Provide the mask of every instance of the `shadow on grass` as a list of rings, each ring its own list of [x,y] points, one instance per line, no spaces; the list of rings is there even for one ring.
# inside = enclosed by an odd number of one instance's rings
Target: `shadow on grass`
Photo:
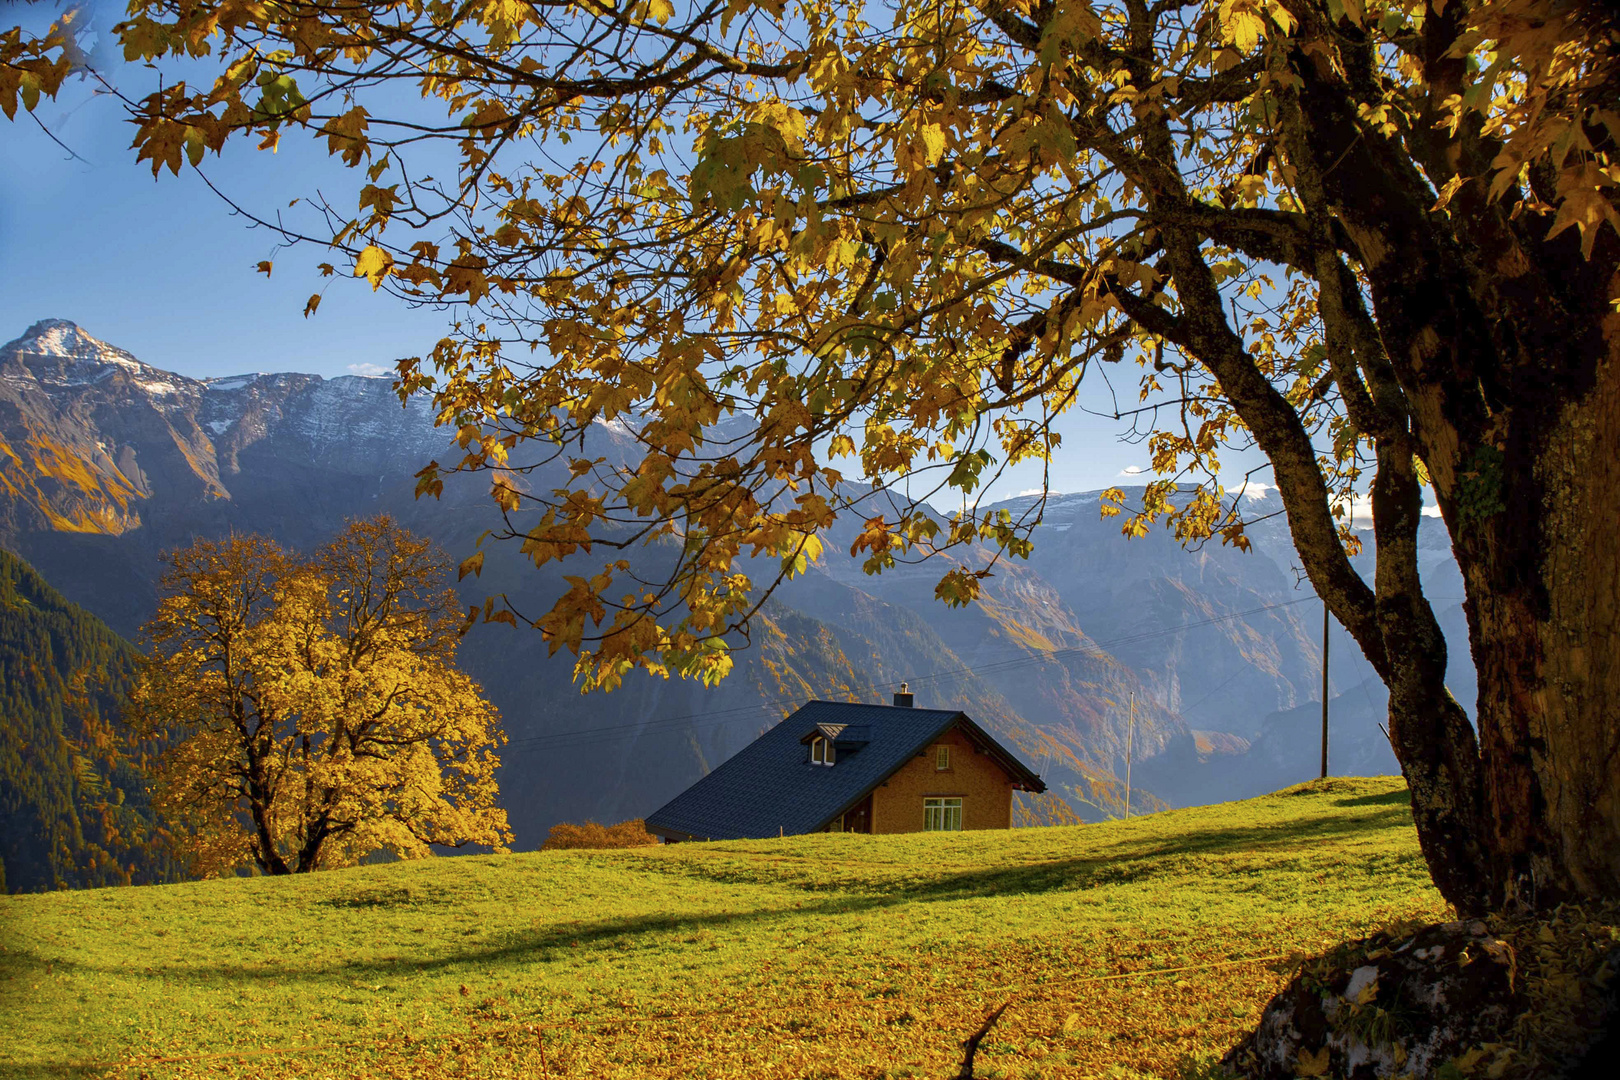
[[[1150,847],[1127,839],[1113,845],[1104,853],[1009,868],[990,868],[962,873],[910,887],[900,899],[925,901],[1076,890],[1146,881],[1188,871],[1182,858],[1264,853],[1280,849],[1303,848],[1310,844],[1367,833],[1375,834],[1410,821],[1409,814],[1403,806],[1348,817],[1342,814],[1291,820],[1284,829],[1276,826],[1237,826],[1188,832]]]
[[[567,926],[548,926],[506,935],[502,941],[473,945],[444,955],[335,962],[316,966],[204,965],[167,968],[159,978],[190,982],[283,980],[312,981],[348,976],[424,973],[469,966],[551,962],[579,954],[575,949],[615,950],[644,935],[687,935],[714,928],[733,929],[790,917],[841,916],[906,904],[1076,891],[1188,874],[1187,858],[1259,853],[1289,848],[1307,849],[1320,841],[1388,830],[1409,820],[1406,808],[1391,805],[1371,812],[1293,819],[1284,830],[1274,826],[1237,826],[1189,832],[1153,846],[1060,858],[1032,865],[991,868],[948,874],[926,882],[853,882],[842,893],[822,894],[816,902],[747,911],[689,915],[662,913],[607,919]],[[118,971],[56,959],[55,965],[99,972]],[[1230,887],[1227,878],[1211,874],[1211,887]],[[1379,806],[1387,797],[1372,796],[1367,805]]]
[[[1337,801],[1338,805],[1367,807],[1362,813],[1350,814],[1338,812],[1311,817],[1298,817],[1261,825],[1236,825],[1185,831],[1159,841],[1142,838],[1124,837],[1111,844],[1107,850],[1130,858],[1150,857],[1162,854],[1216,854],[1290,846],[1305,842],[1348,837],[1363,833],[1373,834],[1411,823],[1408,798],[1403,790],[1396,799],[1386,795],[1361,796]]]
[[[1404,787],[1393,791],[1381,794],[1364,795],[1333,800],[1335,805],[1350,807],[1361,806],[1398,806],[1409,809],[1410,803],[1410,794]]]
[[[0,1062],[0,1080],[69,1080],[67,1078],[104,1076],[107,1071],[105,1067],[97,1065],[65,1064],[25,1064]]]

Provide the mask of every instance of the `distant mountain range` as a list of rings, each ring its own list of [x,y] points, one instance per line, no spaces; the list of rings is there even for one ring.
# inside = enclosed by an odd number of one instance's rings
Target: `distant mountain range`
[[[1233,798],[1315,775],[1309,703],[1319,698],[1321,607],[1296,581],[1294,553],[1273,492],[1246,494],[1259,523],[1250,554],[1213,544],[1188,552],[1162,531],[1131,542],[1099,514],[1097,493],[1051,496],[1031,561],[997,566],[979,605],[952,611],[932,599],[941,566],[904,567],[870,578],[845,556],[856,524],[835,528],[823,563],[778,592],[729,680],[713,691],[676,680],[634,679],[613,695],[578,695],[567,657],[548,658],[537,632],[483,625],[470,633],[462,659],[502,711],[510,738],[500,783],[521,846],[536,846],[556,820],[614,820],[646,814],[809,697],[883,701],[904,679],[926,706],[959,706],[1016,745],[1085,818],[1119,811],[1127,742],[1143,789],[1134,808]],[[448,433],[434,427],[426,400],[402,406],[388,378],[253,374],[198,381],[154,367],[62,320],[43,320],[0,349],[0,545],[22,556],[66,596],[131,638],[154,608],[161,551],[232,530],[265,533],[294,548],[318,545],[350,518],[387,511],[461,558],[493,520],[486,487],[473,478],[452,478],[441,499],[414,499],[414,474],[431,459],[453,460]],[[1340,736],[1361,749],[1341,763],[1361,773],[1396,769],[1376,726],[1382,717],[1370,669],[1340,632],[1331,650]],[[500,549],[462,590],[469,603],[503,592],[521,607],[538,608],[563,588],[558,568],[538,570]],[[1437,596],[1461,596],[1443,529],[1425,522],[1425,571]],[[1441,603],[1453,646],[1454,690],[1471,709],[1472,684],[1459,608]],[[635,449],[628,429],[599,424],[597,454],[628,455]],[[1032,504],[1028,496],[1003,505],[1018,513]]]

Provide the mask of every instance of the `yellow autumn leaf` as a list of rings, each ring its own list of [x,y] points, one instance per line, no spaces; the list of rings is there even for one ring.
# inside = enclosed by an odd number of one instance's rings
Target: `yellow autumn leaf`
[[[649,17],[662,25],[667,24],[674,14],[674,8],[672,0],[649,0],[648,11]]]
[[[1299,1050],[1296,1068],[1296,1075],[1303,1078],[1323,1076],[1327,1074],[1330,1063],[1329,1049],[1325,1046],[1313,1054],[1303,1048]]]
[[[357,258],[354,270],[354,276],[367,278],[375,291],[382,282],[392,271],[394,264],[392,256],[376,245],[368,245]]]
[[[1620,233],[1620,215],[1596,185],[1588,187],[1575,187],[1565,192],[1553,225],[1548,234],[1549,240],[1571,227],[1579,227],[1583,257],[1589,258],[1598,230],[1607,221]]]
[[[1292,33],[1298,24],[1297,18],[1282,4],[1274,0],[1268,0],[1267,7],[1267,12],[1283,33],[1287,34]]]
[[[824,549],[824,544],[820,537],[814,534],[808,534],[805,538],[802,550],[804,557],[811,563],[820,563]]]
[[[937,164],[943,155],[946,145],[946,140],[943,130],[940,125],[934,124],[924,125],[920,130],[919,135],[925,150],[925,163],[930,166]]]
[[[1255,48],[1265,35],[1265,27],[1263,19],[1252,11],[1238,11],[1231,14],[1224,25],[1227,39],[1241,51],[1246,53]]]
[[[1444,184],[1441,189],[1432,210],[1439,210],[1445,208],[1466,180],[1464,176],[1459,175],[1453,177]]]

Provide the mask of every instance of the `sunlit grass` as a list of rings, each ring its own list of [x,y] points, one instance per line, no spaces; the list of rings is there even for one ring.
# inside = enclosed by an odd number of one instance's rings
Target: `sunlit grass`
[[[1334,780],[1266,798],[1099,825],[1004,832],[876,837],[833,835],[607,852],[571,851],[444,859],[311,875],[0,898],[1,1075],[624,1077],[952,1077],[961,1066],[961,1043],[997,1005],[1012,1002],[977,1056],[978,1077],[1176,1076],[1179,1061],[1227,1048],[1286,976],[1253,958],[1312,951],[1399,919],[1445,916],[1421,861],[1398,779]],[[1137,977],[1129,973],[1168,968],[1193,970]]]

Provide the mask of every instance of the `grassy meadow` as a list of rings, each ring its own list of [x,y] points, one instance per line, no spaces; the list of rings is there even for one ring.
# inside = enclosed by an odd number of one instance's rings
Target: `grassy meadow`
[[[1399,779],[1330,780],[1255,800],[1078,827],[887,837],[828,835],[605,852],[571,851],[449,858],[306,875],[0,897],[0,1077],[381,1076],[397,1077],[810,1078],[957,1077],[964,1042],[995,1008],[1010,1003],[977,1052],[976,1077],[1177,1077],[1186,1063],[1221,1052],[1241,1034],[1291,969],[1286,959],[1400,920],[1446,917],[1420,858]]]

